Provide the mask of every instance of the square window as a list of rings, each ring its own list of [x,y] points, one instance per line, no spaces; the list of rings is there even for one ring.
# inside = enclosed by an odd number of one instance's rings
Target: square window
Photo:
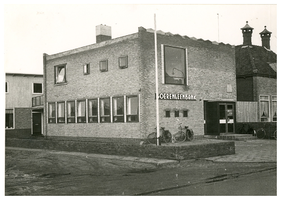
[[[187,83],[186,76],[186,50],[182,48],[172,47],[168,46],[164,46],[164,79],[165,84],[183,85]]]
[[[48,103],[48,123],[56,123],[56,117],[55,119],[56,115],[55,103],[54,102],[52,103]]]
[[[33,83],[33,93],[36,94],[42,94],[42,83]]]
[[[97,123],[98,121],[98,100],[96,99],[92,99],[88,100],[88,116],[89,114],[88,121],[90,123]]]
[[[128,67],[128,56],[122,56],[124,57],[119,57],[118,61],[119,63],[119,68],[123,69]]]
[[[168,110],[166,111],[165,112],[165,117],[170,117],[170,111]]]
[[[175,117],[179,117],[179,111],[177,109],[175,112]]]
[[[55,84],[67,83],[66,82],[66,65],[58,65],[60,66],[55,66]]]
[[[77,101],[77,123],[86,123],[86,101],[84,100],[81,100]]]
[[[113,122],[124,122],[124,97],[115,97],[112,99],[113,117]]]
[[[107,72],[108,70],[108,60],[104,60],[99,62],[100,71],[103,72]]]
[[[67,123],[75,123],[75,101],[68,101],[67,104]]]
[[[58,102],[57,105],[57,123],[65,123],[65,103],[63,102]]]
[[[102,98],[104,99],[100,99],[100,122],[103,123],[112,121],[110,119],[110,98]]]
[[[138,118],[139,112],[139,105],[138,96],[128,96],[127,99],[127,122],[138,122],[139,120],[139,116]]]
[[[83,66],[83,71],[84,75],[90,74],[90,64],[89,63],[84,65]]]

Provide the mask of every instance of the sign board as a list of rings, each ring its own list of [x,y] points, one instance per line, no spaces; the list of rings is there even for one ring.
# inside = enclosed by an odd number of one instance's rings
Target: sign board
[[[186,94],[176,93],[178,94],[170,93],[159,93],[158,95],[158,99],[161,100],[179,100],[192,101],[196,101],[196,96],[194,95]],[[156,94],[155,95],[156,97]]]

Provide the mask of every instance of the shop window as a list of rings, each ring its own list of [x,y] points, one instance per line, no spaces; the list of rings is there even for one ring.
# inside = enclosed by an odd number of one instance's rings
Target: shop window
[[[104,60],[99,62],[100,71],[103,72],[107,72],[108,70],[108,60]]]
[[[124,57],[119,57],[118,61],[119,63],[119,68],[124,69],[124,68],[128,68],[128,56],[122,56]]]
[[[42,83],[33,83],[33,93],[36,94],[42,94]]]
[[[97,123],[98,121],[98,100],[96,99],[92,99],[88,100],[88,116],[89,114],[88,121],[90,123]]]
[[[260,119],[262,122],[267,121],[269,121],[269,96],[260,96]]]
[[[56,123],[56,114],[55,103],[48,103],[48,123]]]
[[[175,110],[175,117],[179,117],[179,110]]]
[[[183,117],[188,117],[188,110],[183,110]]]
[[[86,123],[86,101],[84,100],[81,100],[77,101],[77,123]]]
[[[165,117],[169,118],[170,116],[170,110],[166,110],[165,113]]]
[[[57,123],[65,123],[65,103],[63,102],[58,102],[57,105]]]
[[[55,84],[67,83],[66,82],[66,65],[58,65],[60,66],[55,66]]]
[[[9,82],[5,82],[5,92],[8,93],[9,92],[8,83]]]
[[[83,74],[86,75],[90,74],[90,64],[88,63],[86,64],[84,64],[83,67]]]
[[[272,96],[272,121],[277,121],[277,96]]]
[[[75,123],[75,101],[68,101],[67,104],[67,123]]]
[[[13,128],[13,123],[14,125],[13,120],[13,109],[6,109],[5,114],[5,128]]]
[[[186,50],[182,48],[172,47],[168,46],[164,46],[164,83],[167,84],[184,85],[187,83],[186,76]]]
[[[103,123],[112,121],[110,119],[110,98],[102,98],[104,99],[100,99],[100,122]]]
[[[139,120],[138,116],[139,110],[139,105],[138,96],[128,96],[127,99],[127,112],[126,114],[127,118],[127,122],[138,122]]]
[[[124,97],[115,97],[113,98],[112,99],[112,103],[113,105],[112,104],[113,112],[113,122],[124,122]]]

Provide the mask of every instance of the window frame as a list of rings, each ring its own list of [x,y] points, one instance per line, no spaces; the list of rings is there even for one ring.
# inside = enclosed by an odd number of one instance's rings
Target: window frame
[[[125,104],[124,96],[115,96],[113,97],[112,98],[112,110],[113,122],[116,123],[123,123],[124,121],[125,109],[124,102]],[[117,102],[118,99],[121,99],[122,101],[122,110],[123,114],[118,114],[118,109],[115,108],[115,98]],[[116,115],[115,113],[115,109],[117,113]],[[116,103],[117,105],[118,108],[118,102]]]
[[[99,122],[98,118],[99,120],[99,99],[97,98],[91,98],[93,99],[88,99],[88,123],[97,123]],[[90,102],[92,101],[96,101],[97,106],[96,109],[96,113],[98,114],[94,115],[90,115],[90,114],[92,111],[90,113],[90,109],[92,109],[92,106],[90,106]]]
[[[54,81],[55,85],[59,85],[66,84],[67,82],[67,69],[66,64],[62,64],[54,66]],[[58,77],[58,70],[59,68],[63,68],[65,69],[64,76],[64,81],[59,82],[57,81]]]
[[[32,83],[32,94],[43,94],[43,83]],[[35,87],[34,89],[35,85],[36,84],[41,84],[41,92],[36,92],[34,91]]]
[[[89,75],[90,73],[90,63],[85,63],[83,66],[83,74],[85,75]]]
[[[125,56],[120,56],[118,59],[118,65],[120,69],[123,69],[128,68],[128,56],[127,55]],[[125,65],[121,65],[121,59],[125,59]]]
[[[107,72],[108,70],[108,59],[104,59],[104,60],[99,61],[99,68],[101,72]],[[106,63],[106,69],[101,68],[103,67],[102,64],[102,63]]]
[[[271,110],[272,114],[271,118],[272,122],[277,122],[277,108],[276,111],[276,118],[274,117],[274,113],[273,106],[275,101],[276,103],[276,109],[277,107],[277,101],[278,103],[277,99],[277,95],[271,95]],[[274,99],[275,96],[276,99]]]
[[[186,117],[187,119],[188,115],[189,110],[183,110],[183,117]]]
[[[66,103],[67,117],[66,115],[67,119],[67,123],[74,123],[76,122],[75,117],[76,117],[76,113],[75,110],[76,112],[75,105],[76,105],[75,100],[68,100]],[[73,109],[71,109],[71,111],[73,110],[74,112],[74,116],[70,115],[69,116],[69,104],[72,103],[74,104]],[[71,115],[72,113],[72,112],[70,113]]]
[[[99,110],[100,116],[99,114],[100,119],[100,123],[110,123],[111,121],[111,98],[109,97],[102,97],[104,98],[100,98],[99,101]],[[103,105],[102,102],[104,100],[109,100],[108,107],[109,105],[109,112],[108,116],[106,113],[105,115],[105,108],[101,106]],[[103,116],[102,114],[103,112]]]
[[[180,111],[178,110],[174,110],[174,117],[180,117]]]
[[[57,107],[56,105],[57,109],[56,113],[57,115],[57,123],[65,123],[65,102],[64,101],[60,101],[58,102],[57,103]],[[62,104],[63,104],[63,108],[62,106],[63,110],[62,115],[63,116],[59,117],[59,105]]]
[[[76,110],[77,114],[77,123],[86,123],[86,99],[80,99],[82,100],[77,100],[77,106]],[[83,103],[84,101],[84,116],[79,116],[79,103]],[[82,109],[82,107],[80,108]],[[80,111],[82,112],[82,110]]]
[[[165,116],[166,118],[170,118],[171,116],[171,110],[165,110]]]
[[[260,95],[259,98],[259,118],[260,122],[269,122],[271,118],[270,115],[270,102],[269,95]],[[268,116],[266,117],[262,117],[262,112],[261,114],[262,110],[262,107],[261,109],[262,105],[261,102],[267,102],[268,106],[267,105],[268,109]],[[267,99],[261,99],[261,97],[267,97]]]
[[[139,106],[140,108],[139,103],[139,95],[130,95],[126,96],[126,122],[132,123],[137,122],[139,122],[139,108],[140,110]],[[129,103],[128,99],[131,98],[135,98],[133,97],[137,98],[137,114],[128,114],[129,110],[132,110],[127,108],[129,108],[128,105],[129,104],[128,101]]]
[[[14,121],[15,123],[14,116],[15,116],[14,113],[14,109],[5,109],[5,129],[14,129],[15,128],[15,124]],[[7,126],[9,127],[6,126],[7,120],[7,115],[11,115],[12,116],[8,118],[11,119],[12,119],[12,124],[11,122],[12,126],[11,127]],[[13,112],[8,112],[7,114],[7,111],[11,111]]]
[[[54,102],[48,102],[48,122],[49,124],[56,123],[56,103]],[[50,117],[50,105],[53,105],[53,108],[52,113],[54,113],[54,116],[52,117]]]

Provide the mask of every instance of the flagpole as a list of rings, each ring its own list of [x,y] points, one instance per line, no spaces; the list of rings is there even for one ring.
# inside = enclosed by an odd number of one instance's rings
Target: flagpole
[[[156,91],[156,121],[157,137],[157,141],[156,145],[158,146],[161,145],[159,139],[160,141],[160,137],[159,120],[159,103],[158,80],[158,68],[157,51],[157,38],[156,21],[156,14],[154,14],[154,33],[155,49],[155,75]]]

